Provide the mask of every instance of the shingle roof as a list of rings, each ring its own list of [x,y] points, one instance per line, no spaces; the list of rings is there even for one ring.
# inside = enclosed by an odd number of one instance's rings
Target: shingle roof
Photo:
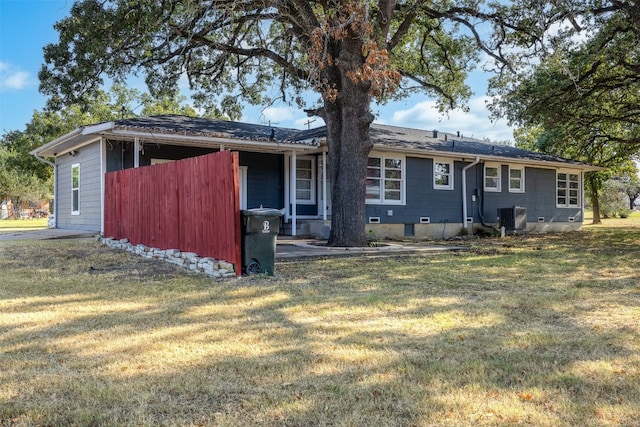
[[[375,145],[379,145],[401,149],[416,151],[424,150],[425,153],[457,153],[474,156],[500,157],[512,159],[542,162],[551,162],[578,165],[585,165],[584,163],[551,155],[529,151],[510,146],[495,144],[454,134],[405,128],[378,124],[373,123],[370,129],[371,138]]]
[[[158,115],[160,116],[141,117],[126,119],[114,122],[117,128],[133,129],[147,131],[152,131],[165,133],[186,134],[198,136],[232,138],[242,140],[267,141],[290,142],[298,141],[296,136],[301,130],[253,124],[215,119],[174,115]]]
[[[111,129],[121,131],[120,135],[129,132],[143,132],[167,135],[183,136],[235,140],[248,147],[254,142],[278,144],[283,150],[287,147],[319,147],[322,140],[326,139],[327,133],[325,126],[307,130],[303,130],[214,119],[173,115],[160,115],[156,116],[131,118],[113,122]],[[595,170],[599,168],[569,159],[529,151],[509,146],[497,145],[455,134],[406,128],[373,123],[370,128],[370,135],[375,147],[379,149],[389,149],[402,152],[421,153],[428,155],[443,155],[480,156],[486,159],[499,158],[513,159],[522,162],[549,162],[560,164],[579,166],[584,169]],[[95,132],[112,132],[104,129],[98,124],[94,130],[86,130],[92,126],[80,128],[41,147],[33,152],[47,156],[62,152],[63,149],[72,149],[74,145],[83,142]]]

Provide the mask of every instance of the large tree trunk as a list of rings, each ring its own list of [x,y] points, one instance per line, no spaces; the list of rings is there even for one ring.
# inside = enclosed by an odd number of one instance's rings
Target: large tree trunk
[[[591,200],[593,212],[593,220],[592,224],[601,224],[601,220],[599,200],[599,187],[597,178],[592,174],[588,174],[586,178],[587,178],[587,185],[589,185],[591,196]]]
[[[354,82],[342,71],[339,78],[339,93],[335,101],[325,100],[324,117],[328,131],[329,161],[329,170],[332,188],[332,225],[328,245],[350,247],[366,246],[367,242],[365,230],[365,202],[368,155],[372,147],[369,133],[369,129],[374,117],[370,111],[371,97],[368,92],[369,86],[360,82]],[[359,54],[361,47],[359,41],[349,43]],[[359,64],[343,64],[346,68],[359,66]],[[348,51],[348,43],[344,42],[343,49]],[[360,58],[360,55],[353,55],[348,59]]]

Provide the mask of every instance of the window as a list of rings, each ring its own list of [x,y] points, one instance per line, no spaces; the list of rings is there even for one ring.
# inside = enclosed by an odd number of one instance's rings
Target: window
[[[525,192],[524,181],[524,167],[513,167],[509,166],[509,192]]]
[[[492,192],[501,192],[501,169],[500,165],[490,164],[485,164],[484,171],[484,190]]]
[[[367,203],[404,204],[404,158],[378,157],[369,157],[368,160],[366,186],[366,194],[365,198]]]
[[[80,178],[80,164],[73,164],[71,170],[72,200],[72,204],[71,215],[80,215],[79,204],[79,200]]]
[[[581,202],[580,193],[580,174],[572,172],[558,171],[557,174],[557,187],[556,191],[557,207],[579,207]]]
[[[298,204],[315,204],[315,159],[312,157],[296,157],[296,199]]]
[[[434,170],[433,168],[434,176],[433,185],[434,189],[444,189],[451,190],[454,188],[453,181],[453,161],[448,161],[434,160],[433,164]]]

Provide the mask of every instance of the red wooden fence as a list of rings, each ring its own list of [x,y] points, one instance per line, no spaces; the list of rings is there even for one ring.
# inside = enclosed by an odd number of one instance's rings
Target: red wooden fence
[[[141,244],[162,249],[178,249],[184,252],[194,252],[203,257],[211,257],[234,264],[236,273],[240,274],[241,268],[239,202],[238,181],[238,154],[227,151],[199,156],[169,163],[107,173],[105,177],[105,204],[104,235],[118,239],[126,238],[133,244]]]

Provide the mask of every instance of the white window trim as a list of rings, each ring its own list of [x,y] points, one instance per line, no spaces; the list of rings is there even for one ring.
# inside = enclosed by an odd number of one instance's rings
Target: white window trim
[[[568,169],[557,169],[556,172],[556,183],[555,188],[556,208],[569,208],[573,209],[582,207],[582,192],[583,188],[582,179],[582,175],[580,171]],[[565,196],[566,202],[565,204],[559,204],[558,201],[558,175],[562,173],[567,174],[567,183],[566,192]],[[568,178],[569,174],[578,176],[577,203],[575,204],[569,204],[570,195],[569,197],[570,183],[571,182]]]
[[[485,163],[483,170],[483,186],[485,192],[501,192],[502,181],[501,180],[501,175],[502,169],[500,164],[496,163]],[[487,186],[487,168],[497,169],[497,175],[495,178],[497,179],[497,187],[491,187]]]
[[[380,171],[380,199],[365,199],[365,204],[392,205],[406,205],[406,156],[402,155],[387,155],[373,152],[369,154],[368,158],[378,158],[381,160]],[[401,164],[400,173],[401,173],[400,186],[400,200],[388,200],[384,198],[385,182],[385,161],[386,159],[400,160]]]
[[[433,159],[433,188],[437,190],[454,190],[454,161],[452,160],[439,159],[435,158],[437,159]],[[447,164],[450,166],[450,170],[449,177],[450,177],[448,185],[440,185],[436,184],[436,163]]]
[[[508,186],[508,191],[512,193],[525,193],[525,167],[523,166],[511,166],[510,164],[509,168],[509,172],[508,179],[509,179]],[[511,171],[513,170],[520,170],[521,172],[521,176],[520,181],[521,185],[520,188],[515,189],[511,187]]]
[[[316,158],[313,156],[297,156],[296,161],[303,160],[310,160],[311,162],[310,195],[310,199],[301,199],[296,195],[296,204],[301,205],[316,205],[316,180],[317,182],[316,173]],[[296,179],[301,181],[300,174],[297,172],[298,168],[296,163]],[[296,183],[296,189],[299,190],[299,189]]]
[[[75,163],[71,165],[71,215],[80,215],[80,185],[81,187],[80,163]],[[78,187],[76,188],[74,187],[73,178],[75,168],[78,170]],[[77,210],[74,210],[74,193],[77,189],[78,195],[78,203]]]

